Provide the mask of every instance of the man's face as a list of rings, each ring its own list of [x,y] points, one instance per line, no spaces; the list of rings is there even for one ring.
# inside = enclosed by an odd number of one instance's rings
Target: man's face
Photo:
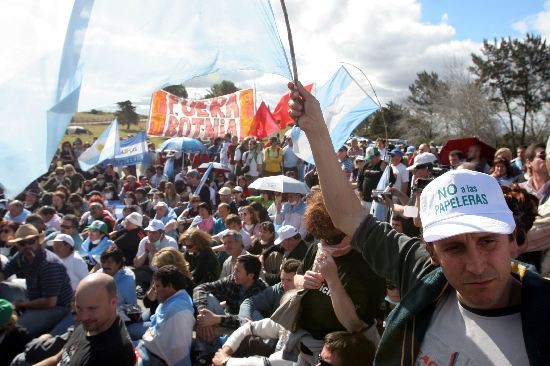
[[[147,231],[147,233],[148,239],[150,243],[153,243],[160,239],[161,237],[162,232],[160,231]]]
[[[383,142],[379,140],[380,141],[376,141],[376,147],[380,150],[384,149],[385,147],[385,146],[384,142]]]
[[[529,161],[528,163],[534,173],[543,172],[546,170],[546,158],[545,149],[541,148],[537,148],[535,151],[535,156],[532,161]]]
[[[98,219],[102,218],[103,212],[103,208],[99,205],[92,205],[90,208],[90,213],[93,218]]]
[[[23,208],[17,206],[16,204],[10,203],[8,207],[8,211],[9,211],[11,217],[13,217],[17,216],[22,212]]]
[[[416,179],[423,178],[428,178],[429,174],[428,172],[428,168],[426,167],[418,169],[414,169],[414,174],[416,178]]]
[[[430,148],[428,144],[421,144],[419,147],[419,153],[426,152],[430,152]]]
[[[34,254],[38,249],[40,246],[40,244],[37,236],[33,238],[27,239],[19,241],[16,243],[18,249],[21,254],[29,259],[30,259],[34,258]]]
[[[88,333],[92,335],[105,328],[107,323],[111,320],[116,312],[117,296],[110,296],[106,289],[103,288],[99,289],[96,287],[94,292],[93,288],[76,292],[75,302],[78,320],[79,319]]]
[[[237,257],[242,251],[242,244],[237,241],[233,236],[227,236],[223,238],[222,237],[224,249],[228,255],[232,256],[233,257]]]
[[[72,247],[64,242],[60,241],[54,241],[53,244],[53,249],[54,253],[58,255],[61,258],[65,258],[70,255],[72,251]]]
[[[294,272],[286,273],[288,272],[281,271],[280,277],[281,281],[281,284],[285,292],[290,290],[295,289],[294,281],[294,277],[296,273]]]
[[[25,201],[26,203],[31,205],[35,203],[37,201],[38,197],[36,195],[32,194],[26,193],[25,197]]]
[[[434,242],[432,253],[432,262],[440,265],[449,283],[457,292],[459,300],[468,306],[478,309],[486,309],[503,308],[510,305],[508,303],[511,286],[514,281],[510,274],[510,260],[517,247],[515,240],[510,241],[507,234],[479,233],[459,235]]]
[[[331,353],[326,346],[323,346],[323,347],[320,354],[320,361],[316,366],[326,365],[335,366],[341,366],[342,364],[336,355]]]
[[[107,258],[106,260],[102,262],[102,264],[103,272],[113,277],[122,267],[122,263],[118,263],[111,258]]]
[[[403,228],[402,221],[396,220],[392,220],[391,223],[392,228],[397,232],[399,233],[403,233]]]
[[[518,147],[517,150],[517,156],[521,161],[524,157],[524,151],[523,147]]]
[[[291,251],[295,249],[298,243],[298,241],[293,237],[292,237],[282,241],[281,244],[280,244],[283,249],[287,251]]]
[[[449,163],[452,167],[456,167],[457,166],[461,163],[460,160],[457,155],[451,155],[450,153],[449,158]]]
[[[103,235],[100,231],[94,230],[90,230],[89,232],[89,236],[91,241],[99,240],[101,239]]]
[[[220,201],[223,203],[230,203],[232,196],[231,198],[231,194],[227,194],[229,195],[220,195]]]
[[[156,208],[155,207],[156,217],[161,218],[165,216],[167,214],[168,210],[167,208],[160,206]]]
[[[477,145],[473,145],[469,147],[467,155],[469,159],[479,159],[480,150],[478,146]]]
[[[166,286],[164,286],[160,280],[156,279],[154,280],[153,281],[153,285],[157,295],[157,299],[159,303],[163,303],[165,301],[174,294],[176,293],[175,289],[170,285]]]
[[[233,272],[235,283],[239,285],[244,285],[248,283],[249,281],[253,279],[253,274],[251,274],[247,273],[243,263],[237,262],[234,267],[234,271]]]
[[[398,154],[394,154],[392,155],[391,156],[391,161],[392,165],[399,165],[401,161],[401,156],[397,155]]]

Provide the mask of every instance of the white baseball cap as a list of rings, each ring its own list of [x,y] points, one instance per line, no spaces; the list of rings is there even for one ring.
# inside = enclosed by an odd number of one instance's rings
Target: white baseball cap
[[[238,186],[235,186],[232,190],[233,192],[237,192],[242,193],[244,192],[242,187]]]
[[[278,236],[276,240],[274,242],[275,246],[280,244],[285,240],[293,237],[298,234],[297,230],[294,226],[290,225],[282,225],[277,231]]]
[[[156,203],[154,207],[155,209],[161,207],[168,209],[168,205],[167,203],[163,201],[160,201]]]
[[[421,153],[417,155],[414,159],[413,165],[409,166],[406,170],[412,170],[416,168],[417,166],[426,164],[433,163],[437,160],[437,158],[434,154],[426,152],[425,153]]]
[[[150,221],[148,226],[143,230],[147,231],[164,231],[165,229],[164,223],[160,220],[156,219],[154,219]]]
[[[54,241],[55,242],[64,242],[74,247],[74,241],[72,237],[70,235],[66,234],[58,234],[52,241],[52,245]]]
[[[133,212],[126,216],[126,220],[131,223],[138,226],[142,226],[143,218],[142,214],[141,214],[137,212]]]
[[[496,179],[483,173],[467,170],[452,170],[435,179],[423,189],[420,201],[420,216],[423,228],[423,237],[426,242],[431,242],[462,234],[482,232],[501,234],[511,234],[515,228],[515,223],[512,212],[508,207],[501,189]]]
[[[231,188],[227,187],[221,187],[218,192],[221,195],[231,195],[232,191],[231,192]]]

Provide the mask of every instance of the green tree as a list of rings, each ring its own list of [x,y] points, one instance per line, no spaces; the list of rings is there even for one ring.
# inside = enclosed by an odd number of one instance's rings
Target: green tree
[[[440,114],[441,110],[441,102],[447,98],[449,93],[449,87],[444,81],[440,79],[438,74],[434,72],[429,73],[424,71],[417,74],[417,79],[409,87],[410,94],[407,99],[411,113],[411,117],[410,121],[415,127],[413,130],[407,129],[412,139],[416,141],[429,142],[439,135],[439,131],[443,124]]]
[[[502,38],[499,44],[496,39],[491,44],[485,39],[481,55],[472,54],[472,60],[474,64],[470,69],[478,78],[478,82],[486,88],[490,94],[491,100],[499,104],[507,117],[512,146],[515,151],[518,136],[520,144],[526,144],[526,136],[529,126],[531,138],[535,138],[548,128],[546,119],[543,114],[547,112],[547,108],[550,101],[550,49],[541,37],[528,34],[524,40]]]
[[[183,84],[178,84],[174,85],[170,85],[162,89],[165,91],[182,98],[187,98],[188,96],[187,90]]]
[[[131,124],[137,125],[139,121],[139,115],[135,111],[135,106],[133,106],[131,101],[128,100],[123,102],[118,102],[117,104],[119,108],[115,113],[117,119],[120,124],[127,124],[127,130],[129,130]]]
[[[237,91],[241,89],[237,88],[233,82],[225,80],[221,82],[213,85],[212,86],[209,91],[204,97],[206,99],[224,95],[236,92]]]
[[[379,137],[386,138],[386,131],[385,124],[387,127],[388,138],[397,138],[401,136],[405,136],[407,133],[400,128],[400,121],[408,115],[408,111],[401,105],[390,101],[388,104],[370,115],[360,124],[356,130],[356,135],[363,135],[367,136],[371,139],[375,139]]]

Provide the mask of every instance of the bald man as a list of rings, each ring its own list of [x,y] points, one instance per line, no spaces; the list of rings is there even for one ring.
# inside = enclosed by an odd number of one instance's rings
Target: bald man
[[[75,300],[78,324],[73,333],[60,353],[43,361],[39,365],[110,365],[134,365],[135,357],[132,344],[124,324],[117,314],[117,292],[114,280],[111,276],[103,273],[95,273],[87,276],[77,285]]]

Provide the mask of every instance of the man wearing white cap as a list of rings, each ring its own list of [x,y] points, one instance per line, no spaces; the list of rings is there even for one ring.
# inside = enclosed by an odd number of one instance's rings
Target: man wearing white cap
[[[277,231],[277,238],[274,242],[275,246],[280,246],[284,252],[283,256],[283,260],[292,258],[293,259],[302,260],[304,257],[308,248],[307,244],[303,241],[301,235],[295,227],[291,225],[282,225]]]
[[[139,242],[146,236],[142,227],[143,219],[143,215],[137,212],[133,212],[124,217],[124,229],[111,233],[111,238],[116,246],[123,252],[126,266],[133,266],[133,260],[137,253]]]
[[[72,289],[75,290],[79,282],[88,275],[88,267],[86,263],[78,253],[74,249],[74,240],[70,235],[64,234],[59,234],[52,240],[53,246],[53,250],[60,258],[65,266],[70,279]]]
[[[167,203],[163,201],[159,201],[154,205],[155,214],[154,219],[159,220],[164,224],[165,231],[166,233],[175,234],[177,233],[172,233],[176,230],[177,220],[177,216],[172,208],[169,207]]]
[[[300,118],[300,126],[308,138],[316,161],[325,202],[335,226],[352,237],[352,245],[378,274],[396,283],[400,289],[401,301],[387,319],[387,326],[377,352],[375,364],[380,365],[458,364],[539,365],[550,363],[550,339],[547,335],[547,325],[550,320],[549,282],[512,260],[513,254],[524,241],[524,233],[521,226],[516,226],[514,218],[495,179],[482,173],[463,170],[450,171],[437,178],[423,189],[420,200],[420,214],[424,240],[395,233],[387,223],[381,223],[363,211],[346,181],[337,174],[339,167],[336,159],[326,157],[325,147],[330,145],[330,138],[318,104],[310,93],[298,86],[290,102],[292,116]]]
[[[144,288],[148,288],[151,280],[153,269],[151,260],[156,252],[165,247],[170,247],[178,249],[177,242],[172,238],[166,235],[165,234],[165,227],[161,220],[152,219],[145,229],[147,236],[140,241],[136,255],[133,261],[135,269],[136,283]]]

